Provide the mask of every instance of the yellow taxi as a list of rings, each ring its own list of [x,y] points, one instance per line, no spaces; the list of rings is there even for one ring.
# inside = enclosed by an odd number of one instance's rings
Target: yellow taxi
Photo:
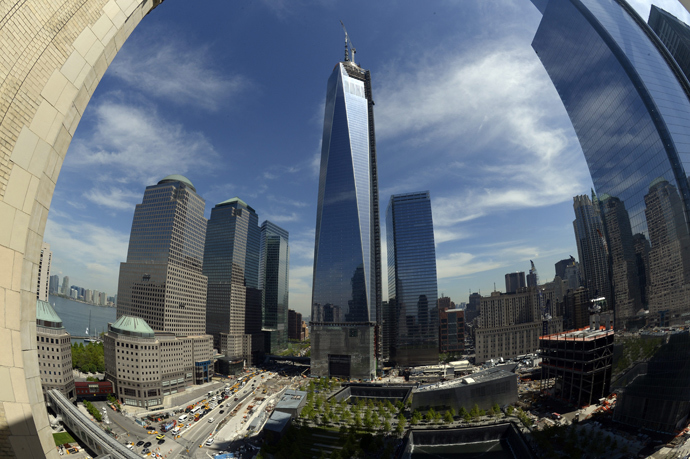
[[[157,436],[156,439],[158,440],[162,440],[165,436],[165,434],[161,434]]]
[[[158,431],[152,430],[146,432],[149,434],[158,434]]]

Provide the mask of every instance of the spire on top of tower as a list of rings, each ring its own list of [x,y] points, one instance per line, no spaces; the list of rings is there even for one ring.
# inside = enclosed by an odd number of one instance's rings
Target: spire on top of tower
[[[343,22],[342,23],[342,19],[340,22],[345,34],[345,57],[344,62],[351,61],[354,65],[355,63],[355,56],[356,50],[351,41],[348,34]],[[348,44],[349,46],[349,50],[350,50],[352,54],[351,59],[348,52]]]

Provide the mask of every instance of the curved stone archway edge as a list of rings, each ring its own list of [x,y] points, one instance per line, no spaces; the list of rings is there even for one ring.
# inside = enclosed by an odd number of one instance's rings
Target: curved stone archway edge
[[[48,212],[56,182],[66,153],[78,124],[90,99],[107,68],[128,37],[146,14],[163,0],[8,0],[0,3],[0,458],[59,458],[53,439],[42,394],[37,354],[35,312],[38,264]]]

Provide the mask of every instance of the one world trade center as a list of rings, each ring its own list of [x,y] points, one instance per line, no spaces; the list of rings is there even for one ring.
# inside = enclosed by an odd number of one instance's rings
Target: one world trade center
[[[354,49],[350,58],[346,45],[345,59],[337,64],[328,80],[321,157],[315,241],[311,328],[312,337],[311,368],[312,375],[365,379],[372,379],[376,373],[377,339],[381,297],[380,246],[376,157],[370,73],[354,63]]]

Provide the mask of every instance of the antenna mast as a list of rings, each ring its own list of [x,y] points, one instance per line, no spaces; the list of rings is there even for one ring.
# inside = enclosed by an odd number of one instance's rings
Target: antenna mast
[[[351,60],[354,65],[355,63],[355,56],[356,50],[351,41],[348,34],[343,22],[342,23],[342,19],[340,22],[345,34],[345,60],[346,62]],[[348,44],[352,54],[351,59],[350,59],[348,51]]]

